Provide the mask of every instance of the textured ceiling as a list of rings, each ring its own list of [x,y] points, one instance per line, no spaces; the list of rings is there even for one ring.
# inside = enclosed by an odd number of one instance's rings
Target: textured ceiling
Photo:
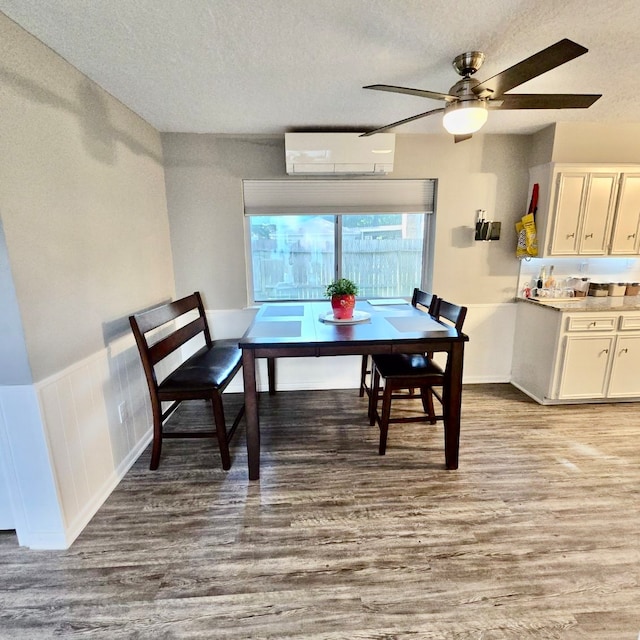
[[[565,37],[586,46],[590,52],[512,91],[517,92],[603,93],[603,97],[587,110],[492,112],[484,133],[531,133],[554,121],[613,122],[640,122],[637,95],[627,87],[640,75],[640,2],[634,0],[130,0],[0,0],[1,10],[161,131],[227,133],[280,133],[294,129],[357,130],[373,128],[441,106],[440,102],[418,97],[365,90],[361,86],[374,83],[401,85],[446,92],[458,78],[450,63],[457,54],[473,49],[485,52],[487,61],[477,75],[481,81]],[[402,126],[396,132],[442,132],[441,117],[435,116]]]

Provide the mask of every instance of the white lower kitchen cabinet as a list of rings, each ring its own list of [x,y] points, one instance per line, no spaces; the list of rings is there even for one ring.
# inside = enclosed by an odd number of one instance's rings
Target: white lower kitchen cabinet
[[[613,300],[596,300],[591,298],[578,302],[551,304],[542,304],[523,300],[518,304],[512,376],[512,384],[541,404],[625,401],[640,401],[640,301],[635,298]]]
[[[611,398],[635,398],[640,396],[640,382],[639,378],[640,362],[640,334],[625,336],[619,335],[616,342],[607,395]]]
[[[582,336],[566,336],[559,347],[562,354],[557,398],[562,399],[601,399],[606,397],[607,389],[607,378],[615,336],[598,337],[588,335]]]

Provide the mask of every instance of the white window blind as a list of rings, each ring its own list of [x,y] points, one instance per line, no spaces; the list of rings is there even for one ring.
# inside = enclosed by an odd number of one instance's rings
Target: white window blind
[[[436,180],[406,180],[380,179],[358,180],[346,179],[306,180],[243,180],[244,216],[296,214],[351,214],[376,213],[434,213]]]

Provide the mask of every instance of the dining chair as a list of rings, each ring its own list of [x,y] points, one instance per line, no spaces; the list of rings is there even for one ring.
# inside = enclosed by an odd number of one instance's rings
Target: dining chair
[[[430,314],[433,317],[437,317],[439,298],[434,294],[423,291],[417,288],[414,288],[411,302],[412,306]],[[369,355],[362,355],[359,395],[361,398],[366,394],[370,397],[370,386],[367,381],[371,374],[370,359]]]
[[[241,352],[235,339],[212,340],[200,292],[196,292],[181,299],[130,316],[129,320],[138,348],[150,396],[153,420],[153,440],[150,465],[151,471],[159,467],[163,438],[217,438],[223,470],[228,470],[231,465],[229,443],[244,413],[244,403],[237,413],[232,425],[227,429],[222,397],[224,391],[241,367]],[[165,431],[164,425],[180,403],[188,400],[206,400],[212,404],[214,429],[184,431],[178,430]],[[204,343],[195,353],[181,363],[182,358],[175,358],[183,346],[192,344],[194,338]]]
[[[441,415],[436,415],[433,403],[434,395],[442,404],[442,394],[433,391],[433,387],[442,387],[445,383],[444,371],[429,354],[379,354],[372,357],[372,379],[369,397],[369,420],[371,425],[378,424],[380,430],[379,455],[385,455],[389,424],[404,422],[428,422],[435,425],[437,419],[444,419],[444,409]],[[415,400],[415,396],[408,394],[397,394],[399,390],[412,389],[419,388],[423,411],[420,416],[391,417],[392,400]],[[437,318],[443,323],[452,325],[461,332],[468,308],[439,299]],[[377,412],[380,398],[382,402],[381,412]]]

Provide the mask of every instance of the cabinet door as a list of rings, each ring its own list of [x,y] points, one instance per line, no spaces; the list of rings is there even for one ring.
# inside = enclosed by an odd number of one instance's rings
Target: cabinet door
[[[618,173],[594,173],[589,175],[587,190],[584,208],[583,221],[580,231],[579,255],[605,255],[608,249],[609,237],[615,204],[615,198],[617,187]]]
[[[640,174],[623,174],[618,201],[610,251],[611,255],[622,254],[630,255],[640,253]]]
[[[583,210],[588,174],[584,173],[559,173],[558,178],[555,205],[555,212],[553,220],[553,232],[550,253],[554,255],[577,255],[579,247],[579,235],[581,218]]]
[[[598,337],[594,336],[570,336],[565,339],[565,345],[558,397],[560,399],[603,398],[606,392],[606,382],[615,335]]]
[[[631,397],[640,396],[640,335],[631,335],[627,336],[619,336],[616,343],[613,355],[612,367],[608,393],[608,397]]]

